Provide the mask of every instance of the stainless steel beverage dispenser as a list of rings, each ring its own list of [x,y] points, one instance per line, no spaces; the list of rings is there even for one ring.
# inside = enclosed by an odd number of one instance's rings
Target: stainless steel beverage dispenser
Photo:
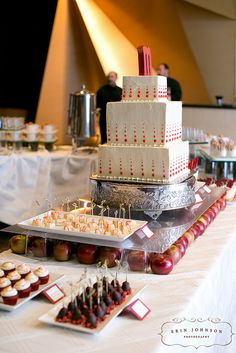
[[[73,150],[75,150],[79,147],[85,145],[87,140],[92,137],[97,137],[96,124],[96,94],[89,92],[86,88],[84,84],[80,91],[70,95],[68,115],[68,134],[71,135],[72,139]]]

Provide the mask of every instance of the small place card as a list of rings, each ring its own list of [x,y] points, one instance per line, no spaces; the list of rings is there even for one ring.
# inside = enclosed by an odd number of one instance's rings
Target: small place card
[[[55,304],[56,303],[64,297],[64,294],[60,288],[59,288],[57,284],[53,284],[53,285],[42,292],[48,299],[51,303]]]
[[[195,196],[196,199],[195,204],[202,203],[203,201],[203,200],[199,193],[196,193]]]
[[[151,311],[139,298],[134,301],[134,302],[129,305],[128,310],[136,317],[140,320],[143,320]]]
[[[145,226],[137,231],[136,232],[141,239],[145,237],[147,237],[149,240],[154,234],[151,230],[146,224]]]
[[[210,194],[212,190],[206,185],[204,185],[203,189],[209,194]]]

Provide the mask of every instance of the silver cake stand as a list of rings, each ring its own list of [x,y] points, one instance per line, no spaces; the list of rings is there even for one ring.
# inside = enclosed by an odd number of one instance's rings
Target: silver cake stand
[[[196,179],[195,174],[192,173],[170,184],[165,183],[157,184],[138,183],[137,181],[128,181],[108,180],[102,179],[96,175],[91,177],[91,197],[96,204],[106,203],[110,208],[119,209],[121,204],[125,207],[130,206],[133,211],[141,211],[155,220],[158,218],[163,211],[185,208],[192,206],[195,202],[195,192],[194,187]]]

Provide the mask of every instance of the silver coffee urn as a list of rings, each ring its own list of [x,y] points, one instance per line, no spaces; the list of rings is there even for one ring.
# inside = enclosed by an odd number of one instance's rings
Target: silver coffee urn
[[[73,94],[70,94],[68,116],[68,134],[72,137],[72,141],[73,151],[76,152],[77,148],[82,146],[89,145],[89,141],[92,141],[92,146],[98,139],[97,127],[96,106],[96,94],[89,92],[86,88],[84,84],[80,91]]]

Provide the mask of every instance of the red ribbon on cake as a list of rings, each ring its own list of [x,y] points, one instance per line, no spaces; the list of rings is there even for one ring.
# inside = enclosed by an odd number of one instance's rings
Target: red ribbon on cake
[[[143,76],[147,76],[152,75],[152,71],[151,56],[151,51],[149,47],[143,46],[141,46],[137,48],[138,52],[138,57],[139,71],[139,75]]]

